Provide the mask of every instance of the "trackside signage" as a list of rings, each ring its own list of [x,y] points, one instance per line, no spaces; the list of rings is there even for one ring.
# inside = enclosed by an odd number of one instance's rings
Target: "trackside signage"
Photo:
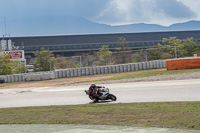
[[[3,51],[3,53],[7,53],[10,57],[10,59],[24,59],[24,51],[23,50],[19,50],[17,51]]]

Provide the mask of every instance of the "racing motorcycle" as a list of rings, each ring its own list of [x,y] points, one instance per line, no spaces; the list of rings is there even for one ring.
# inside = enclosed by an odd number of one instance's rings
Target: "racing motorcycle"
[[[89,94],[89,90],[85,90],[86,95],[89,95],[89,97],[93,102],[98,102],[99,100],[103,101],[104,100],[109,100],[116,101],[117,99],[118,98],[114,95],[109,93],[109,89],[104,87],[100,87],[102,88],[95,89],[97,95],[98,96],[94,98],[91,96]]]

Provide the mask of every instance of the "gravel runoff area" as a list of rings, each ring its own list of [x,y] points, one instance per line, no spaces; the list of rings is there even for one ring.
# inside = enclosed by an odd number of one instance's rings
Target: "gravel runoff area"
[[[195,72],[191,73],[187,73],[179,74],[168,75],[152,76],[148,77],[136,78],[125,79],[115,80],[99,81],[94,81],[96,82],[95,83],[102,84],[100,83],[106,84],[117,83],[121,83],[136,82],[141,82],[156,81],[172,80],[177,80],[192,79],[200,79],[200,72]],[[79,83],[75,85],[85,84],[88,84],[88,82],[86,83]],[[95,82],[91,82],[92,83],[94,83]]]

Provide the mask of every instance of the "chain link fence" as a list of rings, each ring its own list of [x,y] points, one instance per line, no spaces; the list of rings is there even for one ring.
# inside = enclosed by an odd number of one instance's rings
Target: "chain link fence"
[[[78,55],[80,56],[62,57],[56,57],[55,59],[51,60],[50,67],[51,69],[49,70],[55,70],[71,68],[91,67],[98,66],[110,65],[123,64],[131,63],[142,62],[157,60],[169,59],[176,58],[177,56],[176,51],[176,47],[172,46],[168,47],[152,48],[148,48],[139,50],[130,50],[124,51],[112,52],[107,58],[104,63],[101,63],[101,62],[99,58],[95,52],[93,54],[85,53]]]

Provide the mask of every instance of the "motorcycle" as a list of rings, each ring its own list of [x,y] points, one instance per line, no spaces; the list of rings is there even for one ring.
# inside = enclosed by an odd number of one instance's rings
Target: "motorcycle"
[[[91,96],[89,94],[89,90],[85,90],[86,95],[89,95],[89,97],[93,102],[98,102],[99,100],[103,101],[104,100],[109,100],[116,101],[117,99],[118,98],[114,95],[109,93],[109,89],[104,87],[100,87],[102,88],[95,89],[97,95],[98,96],[94,98]]]

